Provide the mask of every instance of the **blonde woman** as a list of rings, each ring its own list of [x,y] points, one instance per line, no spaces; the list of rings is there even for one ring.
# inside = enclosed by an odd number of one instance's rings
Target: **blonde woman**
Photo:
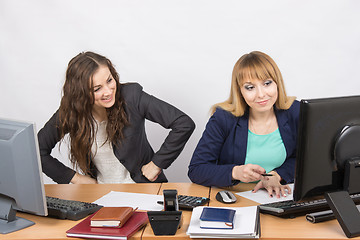
[[[230,96],[227,101],[214,105],[212,109],[213,114],[207,123],[206,128],[195,150],[190,163],[188,173],[189,178],[195,183],[207,186],[217,186],[221,187],[234,185],[240,182],[258,182],[253,191],[263,188],[267,189],[270,196],[284,196],[292,191],[287,184],[293,182],[294,176],[297,132],[299,109],[299,102],[293,97],[287,97],[281,73],[274,60],[264,53],[255,51],[241,57],[236,63],[233,70]],[[272,176],[262,176],[267,173]]]

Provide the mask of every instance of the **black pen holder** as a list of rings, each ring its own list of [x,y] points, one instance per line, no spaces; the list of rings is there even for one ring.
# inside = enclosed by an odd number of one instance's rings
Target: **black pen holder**
[[[181,227],[182,217],[182,211],[149,211],[147,212],[150,224],[154,233],[154,235],[175,235],[176,231]]]

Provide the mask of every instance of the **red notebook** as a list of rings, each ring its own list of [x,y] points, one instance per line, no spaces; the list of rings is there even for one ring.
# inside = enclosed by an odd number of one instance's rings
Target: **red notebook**
[[[91,218],[95,213],[89,216],[85,219],[67,231],[66,233],[68,237],[90,238],[105,239],[127,239],[140,229],[142,227],[147,224],[148,220],[147,212],[135,212],[128,220],[123,227],[119,228],[99,227],[91,227],[90,224]]]

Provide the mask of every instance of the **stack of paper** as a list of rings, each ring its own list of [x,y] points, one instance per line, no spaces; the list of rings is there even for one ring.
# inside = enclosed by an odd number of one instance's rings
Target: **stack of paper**
[[[204,207],[200,206],[193,209],[189,227],[187,231],[187,235],[191,238],[250,238],[259,238],[259,211],[257,206],[243,207],[235,207],[231,208],[227,207],[224,209],[233,209],[236,211],[234,219],[234,224],[233,229],[210,229],[200,228],[200,216]]]

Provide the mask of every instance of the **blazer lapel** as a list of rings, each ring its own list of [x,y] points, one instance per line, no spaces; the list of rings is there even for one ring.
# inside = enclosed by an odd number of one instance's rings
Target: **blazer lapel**
[[[237,164],[244,164],[245,162],[246,153],[247,149],[248,129],[248,115],[246,114],[243,116],[238,118],[237,124],[235,128],[234,152],[235,162]]]

